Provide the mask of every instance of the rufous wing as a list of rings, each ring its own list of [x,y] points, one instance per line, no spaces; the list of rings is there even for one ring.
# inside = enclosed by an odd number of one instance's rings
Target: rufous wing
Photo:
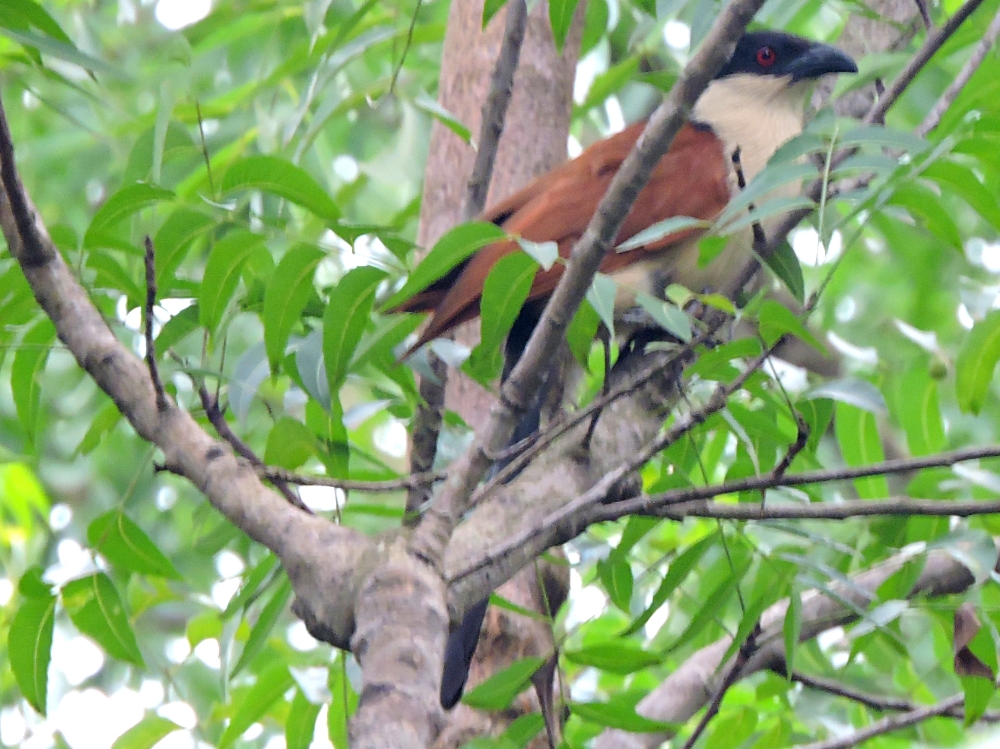
[[[508,233],[536,242],[555,241],[564,259],[582,235],[613,178],[645,127],[645,123],[638,123],[611,137],[596,143],[573,160],[553,170],[484,214],[483,219],[497,221]],[[656,223],[675,216],[688,216],[709,221],[719,214],[729,200],[728,167],[721,142],[709,128],[687,124],[679,131],[666,155],[661,158],[626,219],[616,242],[624,241]],[[397,308],[401,311],[433,311],[433,316],[414,348],[479,315],[482,292],[487,276],[499,259],[519,249],[515,241],[502,241],[483,248],[448,275]],[[666,252],[698,231],[692,228],[662,238],[653,243],[624,252],[609,252],[601,266],[601,272],[612,273],[640,260],[650,259],[650,253]],[[538,271],[528,296],[529,301],[543,299],[552,293],[564,269],[559,262],[546,271]]]

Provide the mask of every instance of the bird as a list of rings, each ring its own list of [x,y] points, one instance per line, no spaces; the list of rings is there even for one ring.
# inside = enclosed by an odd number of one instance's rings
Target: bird
[[[803,130],[806,100],[813,83],[823,75],[858,72],[854,59],[835,47],[776,30],[747,31],[737,42],[733,54],[697,100],[688,122],[679,130],[665,155],[661,157],[626,218],[616,240],[620,244],[653,225],[672,217],[685,216],[711,223],[740,189],[741,178],[748,182],[761,172],[778,148]],[[484,282],[498,260],[520,249],[516,237],[538,243],[555,242],[563,259],[583,234],[608,186],[647,125],[641,121],[586,148],[579,156],[545,174],[515,194],[486,210],[479,219],[497,224],[512,238],[485,246],[449,272],[390,311],[428,312],[432,315],[410,351],[479,316]],[[705,232],[701,227],[690,227],[630,249],[607,254],[599,268],[617,283],[616,313],[633,305],[637,292],[661,296],[668,284],[680,284],[695,292],[727,289],[737,280],[752,252],[753,234],[750,229],[731,235],[724,249],[707,265],[700,265],[698,241]],[[450,709],[461,698],[486,608],[485,600],[470,609],[462,623],[449,635],[440,697],[443,708]],[[521,353],[544,305],[564,271],[564,264],[557,263],[536,273],[524,307],[506,342],[503,380]],[[539,427],[537,412],[520,424],[513,439],[521,439]],[[761,222],[765,234],[784,217],[774,216]],[[794,184],[776,191],[798,191]]]

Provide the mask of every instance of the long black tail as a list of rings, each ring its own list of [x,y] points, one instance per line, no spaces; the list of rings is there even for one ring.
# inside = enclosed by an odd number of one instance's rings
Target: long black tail
[[[488,598],[477,603],[468,610],[459,627],[451,631],[447,640],[440,694],[441,705],[445,709],[451,709],[461,698],[478,641],[480,632],[488,606]],[[528,312],[521,313],[508,336],[505,348],[505,359],[501,382],[505,381],[523,353],[537,320],[537,316]],[[545,400],[549,382],[547,378],[533,407],[520,420],[508,443],[511,446],[529,437],[539,430],[542,405]],[[490,470],[487,480],[493,479],[513,458],[496,461]]]

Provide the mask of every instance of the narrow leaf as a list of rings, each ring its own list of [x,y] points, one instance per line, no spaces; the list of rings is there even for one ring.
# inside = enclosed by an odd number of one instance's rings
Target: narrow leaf
[[[140,667],[145,668],[143,660],[117,590],[108,576],[103,573],[95,573],[84,578],[72,581],[63,587],[61,594],[63,604],[76,627],[99,643],[109,655]]]
[[[93,520],[87,530],[88,543],[114,565],[140,573],[176,579],[182,578],[172,563],[140,528],[121,511],[112,510]]]
[[[150,749],[166,736],[183,728],[172,721],[157,715],[153,715],[145,718],[121,735],[113,744],[111,749]]]
[[[263,245],[265,239],[244,229],[237,229],[230,232],[213,246],[208,258],[199,292],[198,305],[201,325],[214,334],[222,318],[224,312],[236,288],[242,268],[253,252]]]
[[[285,735],[286,749],[308,749],[313,740],[316,721],[322,705],[310,703],[300,687],[294,697],[285,722]]]
[[[277,662],[258,675],[256,682],[236,708],[232,718],[218,742],[219,749],[225,749],[231,745],[253,724],[263,717],[269,708],[295,683],[286,663]]]
[[[835,431],[840,449],[846,463],[852,467],[860,467],[874,464],[885,460],[874,417],[871,413],[846,403],[841,402],[836,405]],[[855,479],[854,484],[859,496],[865,499],[885,498],[889,496],[888,482],[884,476],[872,476],[864,478]]]
[[[306,245],[299,245],[289,250],[279,263],[267,286],[263,309],[264,339],[272,374],[277,374],[280,360],[284,357],[286,344],[293,327],[299,319],[313,290],[312,280],[315,269],[325,255],[320,249]]]
[[[54,626],[55,597],[50,595],[26,598],[17,609],[10,626],[7,642],[10,665],[22,694],[37,712],[45,717],[47,705],[47,674],[50,661]]]
[[[358,267],[346,274],[331,292],[323,320],[323,359],[325,363],[327,379],[331,396],[337,393],[345,380],[353,354],[370,319],[377,287],[385,277],[385,273],[373,267]]]
[[[993,310],[982,320],[976,323],[966,337],[956,359],[956,388],[959,407],[965,412],[978,415],[986,399],[996,365],[1000,357],[1000,310]]]
[[[93,217],[84,237],[84,246],[90,248],[100,246],[98,236],[144,208],[154,203],[172,200],[175,196],[173,192],[144,183],[135,183],[121,188],[109,197]]]
[[[258,155],[244,158],[231,166],[223,178],[221,188],[224,193],[249,189],[254,189],[277,195],[308,210],[318,217],[334,223],[340,219],[340,211],[320,185],[303,169],[282,158],[271,155]]]
[[[461,701],[466,704],[477,709],[494,711],[506,708],[515,697],[528,686],[531,677],[544,661],[542,657],[528,657],[516,661],[505,669],[495,674],[466,694]]]

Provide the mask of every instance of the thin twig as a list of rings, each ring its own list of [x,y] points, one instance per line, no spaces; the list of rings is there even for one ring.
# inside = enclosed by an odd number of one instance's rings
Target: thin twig
[[[784,335],[749,364],[731,383],[718,385],[712,395],[704,405],[649,442],[639,451],[612,471],[607,472],[584,493],[544,518],[541,522],[533,525],[484,555],[481,559],[452,576],[448,582],[457,581],[503,559],[528,541],[547,533],[568,521],[575,515],[589,510],[605,500],[612,489],[655,455],[677,441],[723,408],[731,395],[741,389],[748,379],[758,370],[771,354],[784,340]],[[610,506],[616,506],[626,504],[622,502]]]
[[[246,443],[245,443],[232,431],[218,402],[208,391],[204,384],[200,384],[198,388],[199,396],[206,415],[220,437],[228,443],[236,453],[245,459],[257,470],[266,469],[263,462]],[[308,513],[313,514],[288,484],[282,478],[273,478],[272,483],[290,504]]]
[[[507,111],[513,90],[514,76],[517,69],[527,23],[527,6],[525,0],[510,0],[507,5],[504,36],[491,78],[489,91],[482,110],[482,118],[476,159],[468,182],[462,209],[463,221],[468,221],[481,213],[484,208]]]
[[[717,688],[704,714],[692,733],[685,742],[682,749],[692,749],[695,744],[704,732],[710,722],[718,713],[722,702],[727,692],[739,679],[741,671],[756,650],[756,640],[761,631],[759,619],[740,647],[736,658]]]
[[[847,699],[862,705],[870,709],[880,711],[910,711],[917,709],[917,705],[906,699],[889,697],[862,692],[846,686],[839,680],[806,675],[800,672],[792,672],[791,680],[800,683],[805,687]],[[785,676],[785,672],[783,668],[773,670],[780,676]]]
[[[967,0],[952,17],[948,19],[947,23],[935,31],[929,33],[924,43],[886,92],[872,108],[862,121],[866,124],[882,123],[888,110],[935,54],[958,29],[967,18],[982,4],[983,0]]]
[[[40,236],[43,228],[35,223],[33,209],[21,182],[16,168],[13,143],[6,114],[0,101],[0,179],[10,205],[21,247],[9,247],[11,252],[21,263],[30,267],[37,267],[45,264],[51,259],[55,251],[54,246],[46,246],[45,237]]]
[[[437,444],[442,424],[445,405],[447,366],[444,361],[429,350],[428,363],[431,371],[430,375],[421,376],[418,391],[421,399],[414,415],[411,443],[409,471],[413,475],[422,475],[432,470],[437,454]],[[417,522],[419,510],[431,496],[431,488],[428,483],[409,486],[405,506],[404,523],[409,526]]]
[[[159,373],[155,350],[155,341],[153,332],[154,314],[157,292],[155,265],[155,252],[152,240],[147,234],[145,238],[145,278],[146,284],[145,327],[146,362],[155,393],[157,410],[162,413],[168,409],[170,405]]]
[[[915,131],[919,137],[924,137],[931,131],[937,127],[941,119],[978,69],[1000,35],[1000,11],[997,12],[982,38],[976,44],[970,57],[952,82],[945,90]]]
[[[805,744],[797,745],[795,749],[852,749],[873,738],[917,724],[931,718],[949,714],[964,703],[964,694],[957,694],[934,705],[922,707],[897,715],[884,718],[848,735],[832,739]]]
[[[388,91],[391,95],[395,92],[395,88],[398,77],[412,43],[413,36],[418,15],[421,9],[423,0],[417,0],[416,6],[410,21],[406,38],[399,63],[394,69]]]
[[[446,474],[442,472],[432,472],[408,475],[395,479],[376,481],[355,480],[305,475],[272,466],[258,467],[258,474],[271,481],[280,481],[299,486],[319,486],[340,489],[346,491],[355,491],[377,493],[389,492],[418,487],[425,487],[443,479]]]
[[[802,486],[876,476],[890,475],[931,468],[944,467],[971,460],[1000,457],[1000,445],[964,448],[933,455],[889,460],[865,466],[825,469],[783,476],[772,473],[705,487],[692,487],[672,490],[652,495],[645,495],[609,505],[605,508],[619,517],[631,513],[647,513],[658,508],[710,499],[721,495],[781,487]]]
[[[210,194],[214,201],[216,197],[212,172],[211,160],[208,151],[204,128],[203,120],[200,108],[200,103],[196,99],[195,104],[201,143],[202,154],[206,167],[207,177],[209,184]]]
[[[703,502],[682,503],[651,511],[652,515],[678,520],[689,517],[754,521],[799,519],[806,520],[842,520],[855,517],[890,516],[967,517],[985,515],[1000,514],[1000,500],[920,500],[907,497],[899,497],[885,500],[847,500],[836,503],[816,503],[797,505],[788,504],[763,506],[755,503],[734,504],[717,502]],[[623,516],[612,510],[601,507],[593,514],[597,521],[616,519]]]

